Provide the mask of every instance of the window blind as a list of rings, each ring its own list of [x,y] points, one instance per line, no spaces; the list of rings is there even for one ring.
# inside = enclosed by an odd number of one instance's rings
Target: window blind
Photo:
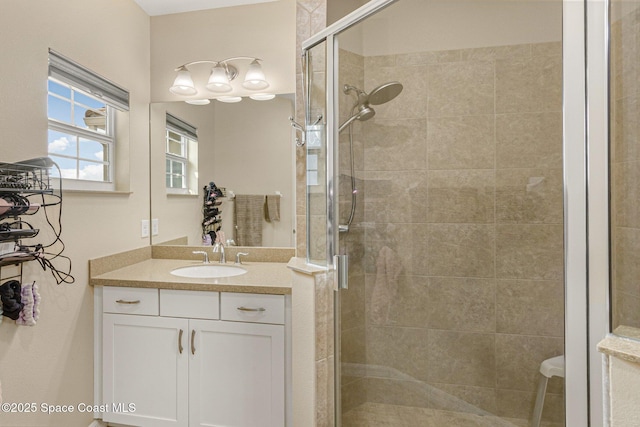
[[[166,113],[166,123],[167,127],[172,129],[179,133],[185,134],[191,138],[197,140],[197,128],[181,119],[169,113]]]
[[[101,99],[106,103],[119,110],[124,111],[129,111],[129,92],[108,80],[54,51],[49,48],[49,76],[63,81],[87,92]]]

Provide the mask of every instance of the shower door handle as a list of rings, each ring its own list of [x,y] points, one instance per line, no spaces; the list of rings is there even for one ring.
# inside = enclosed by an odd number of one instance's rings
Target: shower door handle
[[[348,289],[348,255],[334,255],[334,266],[336,274],[337,288],[338,290],[343,289]]]

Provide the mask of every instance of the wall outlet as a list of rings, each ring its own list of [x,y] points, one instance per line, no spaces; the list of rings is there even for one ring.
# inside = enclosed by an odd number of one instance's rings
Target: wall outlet
[[[149,220],[141,220],[141,238],[144,238],[149,237],[150,233],[150,224]]]
[[[152,219],[152,223],[151,221],[152,227],[152,236],[157,236],[159,233],[159,219],[155,218],[157,219]]]

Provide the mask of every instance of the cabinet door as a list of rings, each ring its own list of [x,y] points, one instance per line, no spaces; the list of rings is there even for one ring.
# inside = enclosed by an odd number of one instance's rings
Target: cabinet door
[[[284,348],[284,326],[235,322],[190,320],[190,325],[193,335],[193,348],[190,347],[189,390],[190,399],[189,416],[191,427],[219,426],[232,427],[285,427]]]
[[[116,314],[103,314],[103,404],[108,405],[102,420],[116,423],[144,427],[188,426],[188,320],[182,319]]]

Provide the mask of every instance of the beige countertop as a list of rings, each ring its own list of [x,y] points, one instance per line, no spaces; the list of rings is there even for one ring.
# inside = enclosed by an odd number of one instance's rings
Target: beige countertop
[[[131,265],[91,277],[90,284],[94,286],[112,286],[166,289],[199,290],[227,292],[241,292],[271,294],[291,294],[291,271],[287,267],[287,263],[271,262],[243,262],[242,267],[246,269],[247,273],[237,276],[207,279],[178,277],[170,274],[171,270],[180,267],[202,264],[202,262],[176,259],[148,259]],[[233,262],[226,265],[233,266]]]

